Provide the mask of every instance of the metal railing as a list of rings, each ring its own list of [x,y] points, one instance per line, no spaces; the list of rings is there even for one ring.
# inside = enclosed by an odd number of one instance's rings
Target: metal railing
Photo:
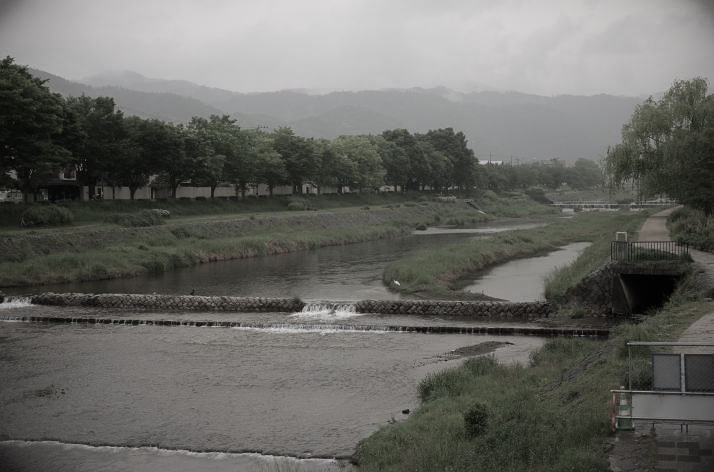
[[[689,248],[687,243],[681,243],[674,241],[644,241],[638,242],[616,241],[611,241],[611,260],[616,261],[643,261],[676,260],[686,258],[689,253]]]

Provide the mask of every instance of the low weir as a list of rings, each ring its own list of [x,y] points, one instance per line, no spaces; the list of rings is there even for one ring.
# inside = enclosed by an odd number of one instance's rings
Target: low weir
[[[93,294],[71,293],[44,293],[30,298],[33,304],[60,306],[76,306],[144,310],[187,311],[254,312],[300,312],[307,304],[299,299],[246,297],[142,294]],[[472,319],[526,321],[547,317],[550,312],[550,304],[543,302],[522,302],[518,303],[481,301],[401,300],[362,300],[354,303],[354,313],[373,314],[447,316]]]
[[[0,316],[1,321],[61,324],[110,325],[143,326],[196,327],[260,329],[317,331],[395,332],[430,334],[478,334],[501,335],[521,335],[545,337],[572,336],[605,337],[609,336],[609,330],[601,329],[562,327],[498,326],[421,326],[339,324],[271,323],[263,323],[232,321],[149,319],[140,319],[82,316],[78,317],[44,316]]]

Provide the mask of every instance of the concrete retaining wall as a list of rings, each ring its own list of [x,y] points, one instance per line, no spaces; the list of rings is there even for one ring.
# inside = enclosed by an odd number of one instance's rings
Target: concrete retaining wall
[[[300,312],[306,304],[298,299],[215,296],[188,296],[145,294],[93,294],[71,293],[45,293],[32,297],[32,304],[63,306],[77,306],[145,310],[174,311],[268,312]],[[549,316],[550,305],[541,302],[525,303],[450,301],[406,300],[389,301],[371,300],[355,302],[356,312],[363,313],[462,317],[472,319],[529,320]]]
[[[624,277],[635,275],[654,278],[663,276],[677,279],[682,277],[689,268],[689,264],[676,261],[645,261],[643,262],[611,262],[604,265],[584,278],[576,285],[568,289],[562,300],[555,301],[564,307],[570,305],[586,312],[592,316],[602,316],[606,317],[631,313],[633,301],[628,285]],[[649,286],[650,294],[646,290],[638,297],[655,298],[661,294],[657,293],[657,285],[653,282]]]

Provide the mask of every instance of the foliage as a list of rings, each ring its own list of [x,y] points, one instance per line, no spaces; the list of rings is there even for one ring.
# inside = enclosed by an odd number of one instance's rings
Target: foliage
[[[145,209],[136,214],[120,215],[116,215],[108,220],[122,226],[131,227],[143,227],[160,225],[164,223],[163,218],[165,215],[161,210],[151,209]]]
[[[714,216],[710,215],[706,215],[701,211],[686,207],[683,207],[672,213],[668,219],[667,224],[673,239],[679,242],[686,243],[698,249],[713,252],[714,250]]]
[[[91,98],[83,95],[79,97],[69,97],[66,101],[66,107],[72,119],[71,123],[75,132],[68,141],[68,148],[72,153],[72,162],[77,172],[77,177],[80,184],[88,187],[90,200],[94,197],[96,184],[101,178],[110,182],[119,183],[119,175],[125,164],[121,159],[116,159],[124,150],[125,136],[124,118],[122,112],[115,109],[114,99],[107,97]]]
[[[546,162],[528,163],[514,165],[510,164],[494,164],[488,163],[482,166],[483,174],[481,178],[484,187],[497,192],[504,192],[510,190],[519,189],[523,190],[538,187],[550,190],[559,189],[563,184],[572,189],[590,189],[602,185],[602,171],[597,163],[588,159],[580,158],[571,166],[566,166],[562,161],[555,159]]]
[[[661,99],[656,100],[651,97],[636,108],[631,120],[623,126],[621,143],[609,149],[605,162],[611,185],[620,186],[629,182],[636,182],[643,197],[664,194],[694,208],[701,210],[708,216],[714,211],[714,188],[711,184],[714,179],[714,161],[711,157],[714,152],[714,95],[707,95],[707,81],[701,77],[685,81],[676,81]]]
[[[67,225],[73,223],[73,213],[67,208],[56,205],[33,205],[23,212],[20,220],[22,226],[50,226]]]
[[[477,402],[464,413],[464,419],[466,434],[470,437],[475,437],[484,433],[488,425],[489,411],[485,404]]]
[[[13,171],[26,201],[48,177],[68,163],[70,153],[60,144],[65,118],[64,102],[61,96],[51,93],[41,80],[32,76],[25,67],[16,65],[11,57],[7,57],[0,62],[0,175]]]

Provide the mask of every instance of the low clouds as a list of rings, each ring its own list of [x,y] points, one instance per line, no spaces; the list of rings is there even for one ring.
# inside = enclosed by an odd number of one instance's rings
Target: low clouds
[[[0,41],[4,54],[15,56],[18,62],[71,78],[79,78],[106,70],[133,70],[148,76],[181,79],[239,91],[260,91],[293,88],[330,89],[358,89],[445,86],[462,89],[478,86],[550,95],[563,93],[648,95],[666,89],[673,80],[698,75],[714,78],[714,9],[707,0],[551,1],[396,0],[387,2],[372,0],[275,0],[268,2],[217,0],[208,1],[64,0],[50,1],[0,2]]]

